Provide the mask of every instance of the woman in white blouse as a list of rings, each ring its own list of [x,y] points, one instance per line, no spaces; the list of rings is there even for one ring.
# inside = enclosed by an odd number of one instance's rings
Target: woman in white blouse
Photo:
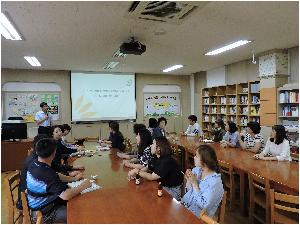
[[[268,160],[272,160],[285,161],[283,160],[291,161],[289,141],[287,139],[286,134],[285,127],[281,125],[276,125],[272,127],[271,135],[267,142],[265,147],[263,151],[259,154],[253,156],[257,159]]]

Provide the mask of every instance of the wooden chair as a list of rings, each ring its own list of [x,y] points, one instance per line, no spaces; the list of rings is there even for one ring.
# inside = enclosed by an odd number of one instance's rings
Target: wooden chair
[[[5,185],[7,186],[7,190],[9,190],[9,192],[10,193],[6,194],[9,205],[8,206],[8,215],[9,223],[13,224],[17,223],[21,223],[22,219],[22,210],[17,209],[16,206],[18,199],[18,189],[20,181],[20,171],[16,171],[14,174],[5,180]]]
[[[270,215],[271,213],[271,223],[290,224],[298,224],[299,222],[299,196],[297,196],[285,194],[274,192],[274,189],[270,189],[270,206],[271,210]]]
[[[270,202],[269,198],[270,190],[270,184],[269,180],[258,175],[254,173],[248,173],[249,183],[250,199],[249,218],[249,222],[252,223],[254,222],[254,218],[261,222],[262,223],[270,223]],[[255,212],[255,205],[259,205],[261,207],[265,209],[265,219],[261,218],[260,215]]]
[[[124,152],[127,153],[132,152],[132,148],[133,150],[131,140],[128,138],[124,138],[125,149]]]
[[[235,202],[235,197],[236,187],[234,173],[232,165],[231,165],[228,163],[222,161],[218,161],[219,166],[222,174],[224,185],[226,190],[229,191],[229,198],[230,206],[230,210],[232,210],[234,202]]]
[[[27,156],[30,156],[32,154],[33,150],[33,148],[31,148],[27,150]]]
[[[27,197],[26,196],[25,192],[21,192],[21,196],[23,209],[23,224],[30,224],[32,223],[30,211],[28,205]],[[37,211],[37,219],[36,224],[42,224],[43,222],[43,218],[42,213],[41,211]]]
[[[208,224],[218,224],[218,222],[214,220],[214,219],[210,217],[205,214],[205,210],[203,210],[200,212],[200,216],[199,217],[203,223]]]
[[[227,195],[227,191],[224,191],[223,197],[220,205],[218,209],[218,217],[217,219],[218,223],[223,224],[224,224],[225,214],[226,207]]]

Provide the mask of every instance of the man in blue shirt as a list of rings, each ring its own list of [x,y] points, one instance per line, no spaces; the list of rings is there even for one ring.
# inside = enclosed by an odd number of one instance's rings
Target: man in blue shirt
[[[41,111],[38,111],[35,116],[35,120],[38,126],[39,126],[38,130],[38,134],[46,134],[50,135],[50,130],[52,117],[50,113],[48,112],[49,108],[49,107],[46,102],[42,102],[40,105],[41,109]]]
[[[39,156],[29,166],[27,171],[26,182],[28,204],[32,211],[33,220],[35,218],[37,209],[41,211],[43,215],[43,223],[67,223],[67,218],[66,201],[77,195],[82,191],[91,186],[91,182],[88,180],[83,181],[82,184],[75,188],[68,188],[67,183],[75,179],[61,174],[57,174],[51,167],[51,163],[55,156],[56,150],[56,142],[54,139],[46,138],[38,141],[36,145],[36,154]]]

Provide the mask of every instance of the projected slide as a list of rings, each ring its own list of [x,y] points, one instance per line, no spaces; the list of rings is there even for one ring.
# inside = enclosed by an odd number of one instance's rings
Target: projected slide
[[[136,119],[135,83],[135,74],[115,74],[95,73],[71,72],[71,87],[72,109],[72,121],[88,121],[111,120],[117,120]]]

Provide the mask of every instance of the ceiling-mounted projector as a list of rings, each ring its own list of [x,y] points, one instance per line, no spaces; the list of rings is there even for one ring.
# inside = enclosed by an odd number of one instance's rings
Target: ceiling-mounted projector
[[[132,37],[130,42],[124,43],[120,46],[120,52],[124,54],[129,54],[140,55],[146,51],[146,46],[138,41],[137,41]]]

